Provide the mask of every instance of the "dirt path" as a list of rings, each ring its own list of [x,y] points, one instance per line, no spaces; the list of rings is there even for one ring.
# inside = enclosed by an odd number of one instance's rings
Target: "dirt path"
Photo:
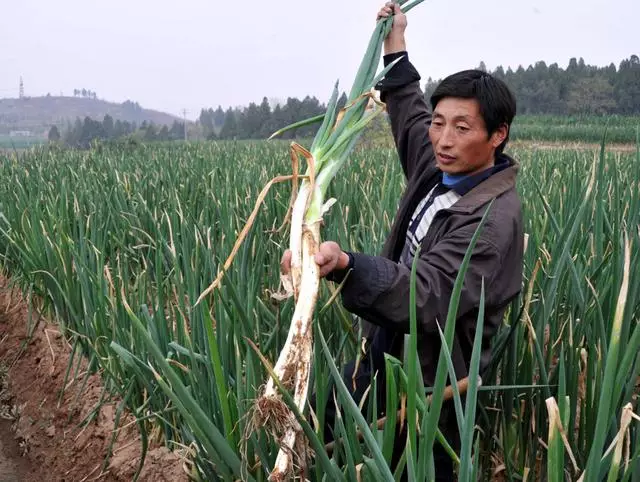
[[[11,428],[11,422],[4,420],[0,420],[0,481],[5,482],[21,482],[26,480],[26,474],[30,473],[29,461],[21,456],[18,442],[14,438]]]
[[[131,481],[141,457],[139,436],[134,424],[126,428],[121,428],[133,420],[129,416],[121,426],[108,467],[103,465],[113,430],[117,400],[104,404],[93,421],[84,427],[79,425],[96,407],[103,391],[100,376],[90,376],[84,390],[78,395],[83,376],[77,381],[68,381],[60,405],[59,400],[71,349],[56,327],[42,319],[29,342],[25,343],[28,320],[28,307],[17,291],[9,288],[6,279],[0,276],[0,376],[4,375],[0,382],[0,416],[18,415],[13,422],[0,422],[0,482],[58,481],[62,482],[99,481]],[[187,480],[179,454],[171,452],[156,441],[147,454],[145,465],[139,480],[152,482],[182,482]],[[86,373],[86,364],[81,363],[79,374]]]

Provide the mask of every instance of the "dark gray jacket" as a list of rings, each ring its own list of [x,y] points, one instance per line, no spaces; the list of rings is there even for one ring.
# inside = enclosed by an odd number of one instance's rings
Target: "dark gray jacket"
[[[501,323],[507,306],[521,290],[523,267],[523,231],[521,205],[515,186],[518,165],[504,154],[510,165],[480,183],[449,208],[437,213],[423,241],[417,267],[417,299],[418,349],[425,384],[430,387],[434,382],[441,342],[436,328],[439,323],[443,332],[454,282],[471,239],[491,200],[495,200],[472,254],[459,304],[452,358],[457,378],[464,378],[468,373],[476,325],[482,279],[485,285],[485,318],[482,349],[481,370],[487,365],[490,355],[490,341]],[[344,308],[361,318],[364,337],[394,356],[401,355],[403,335],[409,331],[409,302],[410,268],[398,263],[410,218],[418,203],[442,179],[442,173],[436,166],[434,153],[428,135],[431,116],[419,84],[415,82],[383,92],[401,164],[407,179],[407,187],[401,199],[395,219],[380,256],[353,253],[354,266],[341,292]]]

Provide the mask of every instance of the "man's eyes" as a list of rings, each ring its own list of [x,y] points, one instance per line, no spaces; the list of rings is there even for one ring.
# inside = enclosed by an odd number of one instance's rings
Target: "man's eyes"
[[[462,132],[466,132],[470,130],[470,127],[469,127],[465,125],[456,125],[455,127],[457,131]],[[432,122],[432,126],[440,128],[444,126],[445,124],[443,121],[439,120],[435,120]]]

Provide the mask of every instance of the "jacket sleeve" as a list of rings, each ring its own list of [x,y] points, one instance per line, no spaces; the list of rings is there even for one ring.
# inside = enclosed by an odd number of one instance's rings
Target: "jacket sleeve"
[[[410,283],[411,269],[382,257],[354,253],[354,267],[341,290],[343,306],[349,311],[373,323],[405,333],[409,332]],[[451,233],[436,244],[430,251],[421,253],[417,263],[416,288],[416,303],[417,323],[425,333],[437,332],[437,323],[444,329],[454,283],[477,224],[472,224]],[[484,235],[486,226],[476,244],[466,273],[458,309],[458,317],[478,308],[483,278],[485,287],[485,302],[490,305],[493,297],[491,287],[494,275],[500,272],[501,257],[498,249],[490,240],[490,235]]]
[[[394,139],[405,175],[409,180],[416,171],[421,160],[434,160],[433,151],[429,137],[428,130],[431,123],[431,114],[419,84],[420,76],[413,65],[409,62],[407,52],[401,52],[383,57],[385,66],[401,57],[397,64],[389,71],[383,80],[378,83],[376,87],[381,93],[381,100],[386,103],[387,110]]]

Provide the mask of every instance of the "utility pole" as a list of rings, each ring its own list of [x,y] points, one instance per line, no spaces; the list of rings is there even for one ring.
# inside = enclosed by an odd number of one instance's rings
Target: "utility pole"
[[[184,126],[184,140],[186,141],[188,140],[187,131],[187,121],[186,116],[187,110],[183,108],[183,112]]]
[[[22,76],[20,76],[19,89],[19,98],[22,99],[24,98],[24,87],[23,80]]]

